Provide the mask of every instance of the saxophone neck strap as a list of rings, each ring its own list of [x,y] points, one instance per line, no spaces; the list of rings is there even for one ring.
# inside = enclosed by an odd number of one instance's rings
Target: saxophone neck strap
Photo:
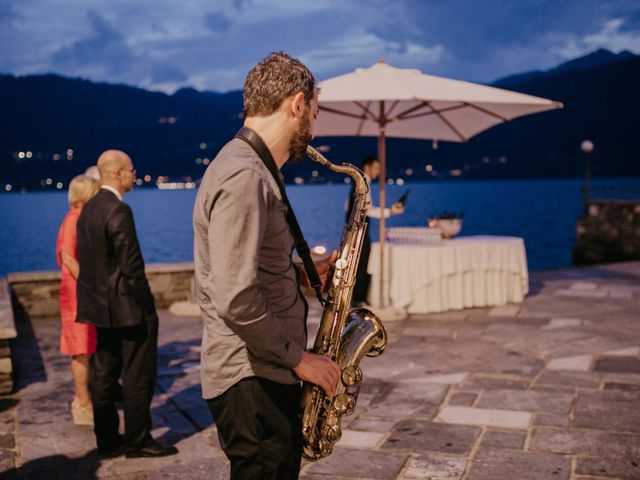
[[[287,208],[286,219],[293,237],[298,254],[302,260],[306,273],[319,301],[323,306],[325,301],[322,295],[322,284],[318,272],[312,259],[309,247],[303,235],[290,203],[286,194],[285,187],[282,181],[279,170],[268,148],[262,139],[256,132],[249,128],[243,126],[235,137],[245,141],[258,155],[273,177],[279,189],[283,201]]]

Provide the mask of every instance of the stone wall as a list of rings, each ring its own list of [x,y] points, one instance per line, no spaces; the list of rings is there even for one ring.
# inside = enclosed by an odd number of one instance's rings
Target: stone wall
[[[59,314],[59,302],[60,272],[51,271],[37,272],[10,273],[7,277],[14,298],[15,306],[32,318],[55,316]],[[146,273],[152,291],[154,295],[157,308],[168,308],[173,302],[193,299],[193,279],[194,269],[192,263],[181,263],[179,264],[151,264],[146,266]]]
[[[9,341],[16,337],[16,332],[13,311],[7,281],[0,278],[0,394],[7,394],[11,392],[13,388],[12,373],[12,362]]]
[[[579,265],[635,260],[640,259],[640,200],[591,200],[588,206],[588,215],[580,218],[577,223],[577,240],[573,252],[573,263]]]

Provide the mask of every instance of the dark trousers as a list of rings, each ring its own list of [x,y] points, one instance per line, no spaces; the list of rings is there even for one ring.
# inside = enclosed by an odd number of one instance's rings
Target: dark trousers
[[[367,230],[364,237],[361,254],[359,259],[358,268],[356,274],[356,279],[352,297],[352,303],[355,305],[367,302],[368,293],[369,289],[371,276],[367,271],[371,247],[371,239]]]
[[[297,479],[300,469],[302,445],[301,423],[299,417],[301,387],[297,385],[285,385],[256,377],[250,377],[240,381],[221,395],[207,401],[217,427],[220,444],[231,463],[231,480],[290,480]]]
[[[136,450],[141,448],[151,440],[151,422],[150,405],[154,391],[156,376],[158,322],[157,315],[149,315],[143,324],[131,327],[109,328],[97,328],[97,349],[91,360],[90,371],[90,386],[94,415],[94,429],[98,448],[111,449],[119,444],[119,419],[115,403],[119,393],[118,381],[122,373],[122,400],[124,405],[125,433],[125,450]]]

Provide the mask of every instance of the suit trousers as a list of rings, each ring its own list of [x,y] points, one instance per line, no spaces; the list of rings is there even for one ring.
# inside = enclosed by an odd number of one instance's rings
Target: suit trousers
[[[154,313],[147,316],[143,324],[127,327],[97,328],[97,349],[91,360],[90,371],[90,386],[94,415],[94,431],[99,449],[111,449],[120,444],[119,429],[119,419],[115,403],[119,396],[118,380],[122,374],[122,400],[124,405],[125,435],[124,441],[126,450],[133,451],[144,447],[151,439],[151,419],[150,406],[155,387],[157,360],[158,316]]]
[[[281,384],[257,377],[249,377],[241,380],[221,395],[207,401],[217,427],[220,444],[231,463],[231,480],[261,479],[286,480],[293,480],[298,478],[301,463],[302,443],[301,423],[299,415],[300,407],[301,386]]]
[[[367,231],[364,236],[362,248],[356,273],[356,277],[354,289],[352,297],[352,304],[356,305],[368,302],[367,301],[371,276],[368,272],[368,264],[371,247],[371,240],[368,231]]]

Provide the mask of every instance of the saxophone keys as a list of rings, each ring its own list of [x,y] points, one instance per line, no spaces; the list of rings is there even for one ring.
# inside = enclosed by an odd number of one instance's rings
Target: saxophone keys
[[[350,415],[353,411],[355,407],[356,401],[356,395],[346,392],[337,395],[334,399],[333,408],[336,414],[341,417],[341,416]]]
[[[338,415],[345,415],[352,407],[352,400],[350,395],[346,393],[340,393],[334,397],[333,403],[333,407]]]
[[[339,425],[332,425],[325,430],[325,437],[329,443],[329,445],[325,447],[328,451],[328,453],[331,453],[334,444],[338,442],[342,438],[342,433],[341,429]]]
[[[357,365],[351,365],[342,370],[341,377],[342,383],[346,386],[358,385],[362,382],[363,376],[362,371]]]

